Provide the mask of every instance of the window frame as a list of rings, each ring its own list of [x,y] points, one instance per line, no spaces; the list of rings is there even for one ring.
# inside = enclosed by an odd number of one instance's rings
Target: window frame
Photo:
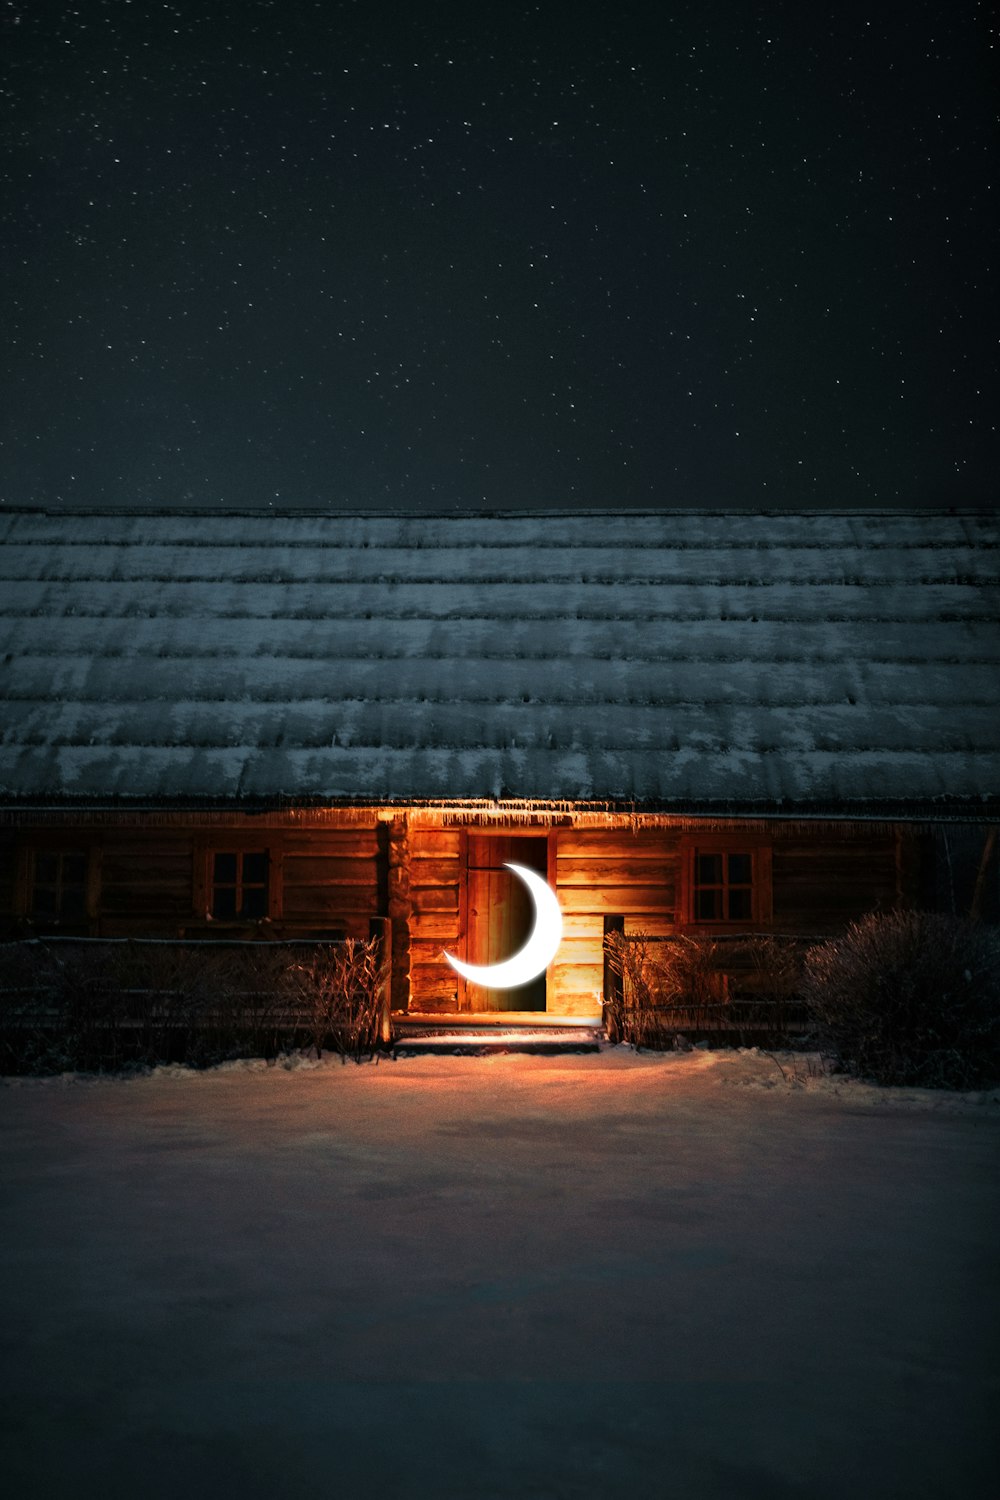
[[[693,832],[683,837],[680,853],[681,884],[679,910],[682,925],[685,929],[708,935],[716,933],[740,933],[771,927],[773,920],[772,860],[772,840],[766,835],[756,835],[737,832],[700,834]],[[717,920],[700,918],[696,915],[696,898],[699,887],[696,861],[699,854],[749,855],[751,859],[751,911],[748,917],[735,920],[723,918]]]
[[[33,931],[58,935],[62,932],[72,935],[96,935],[100,911],[100,844],[92,838],[79,839],[73,833],[54,830],[47,834],[33,832],[20,848],[18,883],[17,916]],[[56,883],[48,881],[41,883],[61,894],[63,889],[62,860],[67,856],[84,858],[83,910],[80,915],[68,918],[61,911],[55,917],[37,913],[34,908],[35,891],[38,885],[38,859],[56,857],[60,862]]]
[[[274,922],[282,918],[282,848],[280,843],[265,834],[220,829],[216,833],[198,840],[195,852],[193,902],[194,915],[198,922],[216,929],[237,930],[257,927],[263,922]],[[215,888],[214,865],[216,855],[235,854],[238,859],[236,890],[241,888],[242,861],[247,854],[264,854],[267,859],[267,894],[266,911],[260,916],[217,917],[212,911]]]

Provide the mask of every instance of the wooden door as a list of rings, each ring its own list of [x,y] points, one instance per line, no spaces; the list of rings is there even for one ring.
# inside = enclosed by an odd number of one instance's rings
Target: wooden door
[[[523,882],[503,866],[509,861],[522,864],[547,877],[547,840],[545,836],[499,836],[471,834],[469,838],[468,875],[468,962],[479,966],[503,962],[523,947],[534,926],[534,903]],[[490,989],[472,984],[467,985],[467,1005],[472,1010],[505,1011],[545,1011],[547,978],[543,974],[529,984],[512,989]]]

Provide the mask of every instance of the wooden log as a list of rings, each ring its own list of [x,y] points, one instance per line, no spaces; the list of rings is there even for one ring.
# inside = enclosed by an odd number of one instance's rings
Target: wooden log
[[[284,831],[282,837],[286,855],[295,857],[376,858],[378,853],[377,829],[357,827],[340,830],[324,827],[309,831],[300,829]]]
[[[454,946],[458,939],[459,927],[457,912],[453,913],[421,912],[411,911],[410,921],[411,937],[426,940],[436,940],[439,944],[448,943]]]
[[[589,830],[560,830],[557,836],[557,857],[580,858],[628,858],[633,855],[642,858],[670,858],[676,855],[681,830],[643,830],[633,833],[626,828],[613,828],[605,831]]]
[[[410,883],[415,886],[456,885],[461,877],[461,867],[458,859],[412,859],[410,865]]]
[[[454,1011],[458,1009],[458,992],[457,977],[448,965],[434,965],[414,964],[411,971],[409,984],[410,1002],[409,1008],[418,1012],[427,1011]]]
[[[375,887],[335,886],[306,886],[298,885],[286,890],[283,915],[285,920],[314,922],[320,919],[333,919],[340,915],[353,914],[374,916],[379,914],[378,894]]]
[[[560,904],[564,912],[571,913],[578,912],[611,913],[663,912],[674,908],[674,892],[672,886],[618,886],[605,888],[575,887],[560,888],[558,892]]]
[[[286,887],[297,885],[351,885],[376,886],[378,882],[378,864],[375,855],[359,855],[350,857],[289,855],[286,851],[284,862],[284,878]]]
[[[460,900],[458,883],[452,886],[430,887],[411,887],[410,895],[414,913],[443,912],[454,912],[457,918]]]
[[[559,888],[581,886],[640,886],[664,883],[673,887],[675,876],[676,862],[658,857],[651,859],[646,858],[605,860],[588,859],[580,860],[560,857],[557,861],[557,880]]]
[[[411,834],[412,857],[417,860],[439,858],[448,858],[459,859],[463,834],[458,830],[436,830],[413,828]]]

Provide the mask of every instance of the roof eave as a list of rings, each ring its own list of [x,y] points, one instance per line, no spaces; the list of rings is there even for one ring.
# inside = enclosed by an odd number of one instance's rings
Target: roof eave
[[[601,814],[628,816],[656,815],[683,818],[818,821],[876,821],[964,823],[1000,823],[1000,796],[839,800],[795,801],[788,799],[646,799],[607,798],[553,799],[538,797],[462,798],[303,796],[275,795],[246,797],[78,797],[51,795],[0,800],[0,821],[10,825],[33,813],[82,813],[231,812],[242,815],[342,809],[417,810],[488,817],[537,813],[546,815]]]

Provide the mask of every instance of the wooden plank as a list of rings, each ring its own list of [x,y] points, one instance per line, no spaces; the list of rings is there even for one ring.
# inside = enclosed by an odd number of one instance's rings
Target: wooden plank
[[[446,965],[436,965],[412,964],[410,976],[410,1009],[416,1011],[429,1010],[457,1010],[457,975]]]
[[[173,837],[159,830],[153,838],[143,830],[114,830],[104,833],[103,842],[106,860],[120,860],[153,868],[163,859],[192,857],[194,842],[192,835],[180,831]]]
[[[875,859],[890,862],[894,860],[894,840],[867,840],[862,843],[838,843],[811,847],[800,845],[780,844],[774,848],[774,859],[776,866],[779,862],[783,868],[808,872],[853,866],[863,866]]]
[[[353,914],[378,915],[378,893],[374,887],[338,886],[295,886],[285,892],[284,918],[291,921],[332,922],[335,926],[340,915]]]
[[[146,915],[102,913],[97,935],[104,937],[178,937],[180,928],[190,919],[190,910],[180,919],[173,918],[157,913]]]
[[[461,830],[434,830],[412,826],[410,836],[411,858],[421,859],[430,858],[448,858],[459,859],[461,851],[462,835]]]
[[[411,886],[456,885],[461,876],[461,867],[457,859],[410,859],[410,882]]]
[[[412,941],[421,940],[435,943],[438,953],[443,946],[448,946],[457,956],[460,942],[457,914],[445,914],[432,913],[411,916],[409,926]]]
[[[190,919],[192,912],[192,902],[190,884],[186,883],[181,887],[128,885],[124,886],[106,886],[102,889],[100,901],[100,916],[111,918],[126,916],[148,919],[160,917],[165,921]]]
[[[643,935],[660,937],[674,934],[677,930],[676,913],[656,914],[652,913],[644,916],[626,916],[624,922],[624,933],[629,936]]]
[[[562,969],[579,964],[603,963],[603,932],[599,931],[585,937],[563,938],[553,962]]]
[[[603,919],[602,914],[563,912],[563,930],[564,940],[576,938],[596,938],[599,942],[603,940]]]
[[[342,885],[375,886],[378,880],[378,866],[376,860],[370,857],[306,857],[298,855],[289,855],[286,851],[284,861],[284,881],[287,889],[299,886]]]
[[[418,913],[437,912],[453,912],[457,915],[459,908],[459,888],[457,884],[449,886],[411,888],[410,894],[414,911]]]
[[[377,828],[354,827],[343,829],[332,829],[326,826],[310,830],[296,829],[283,832],[282,836],[287,856],[304,857],[377,858],[378,852]]]
[[[817,886],[832,885],[846,881],[882,881],[895,875],[895,854],[893,848],[879,851],[858,851],[847,857],[829,857],[822,861],[805,860],[797,857],[789,860],[779,851],[775,852],[773,874],[775,879],[789,886],[801,883]]]
[[[547,996],[546,1012],[551,1015],[574,1016],[601,1016],[601,995],[558,991]]]
[[[595,955],[593,962],[585,963],[563,964],[556,962],[553,966],[553,983],[562,991],[576,990],[589,991],[602,986],[604,970],[603,955]]]
[[[443,956],[443,949],[454,952],[458,946],[455,940],[424,935],[414,936],[411,931],[410,944],[410,952],[411,964],[418,964],[430,968],[439,966],[453,973]]]
[[[559,888],[574,886],[604,886],[651,885],[661,883],[673,885],[676,861],[657,858],[648,860],[599,861],[590,859],[581,861],[558,859],[557,876]]]
[[[559,892],[560,905],[565,912],[593,912],[623,914],[636,913],[642,911],[664,911],[673,909],[674,895],[672,886],[618,886],[599,889],[579,887],[561,888]]]
[[[634,855],[641,858],[670,857],[676,854],[681,829],[665,829],[641,830],[634,833],[626,828],[615,828],[607,831],[578,829],[559,830],[557,836],[557,858],[628,858]]]
[[[119,850],[105,851],[102,863],[102,886],[106,889],[117,885],[168,886],[184,884],[190,890],[193,866],[191,852],[181,852],[157,856],[148,861],[138,856],[127,857]]]

